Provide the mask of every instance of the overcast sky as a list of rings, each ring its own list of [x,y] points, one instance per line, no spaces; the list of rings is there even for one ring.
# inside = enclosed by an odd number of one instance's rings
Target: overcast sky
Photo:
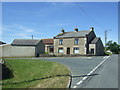
[[[11,43],[13,40],[14,39],[31,39],[32,37],[32,35],[34,35],[34,39],[51,38],[55,36],[59,33],[61,32],[61,28],[62,28],[66,31],[74,31],[75,27],[76,26],[77,26],[79,31],[82,30],[88,30],[91,28],[89,27],[94,27],[94,30],[98,38],[100,36],[104,44],[104,31],[112,29],[112,31],[108,31],[108,40],[112,40],[118,42],[118,3],[116,2],[3,2],[2,5],[2,41],[3,41],[7,43]]]

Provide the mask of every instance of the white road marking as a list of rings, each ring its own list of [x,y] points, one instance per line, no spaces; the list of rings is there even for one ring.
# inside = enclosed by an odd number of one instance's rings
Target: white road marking
[[[82,80],[78,82],[77,85],[81,84],[83,81]]]
[[[74,88],[78,87],[76,86],[72,87]]]
[[[91,59],[93,57],[88,57],[86,58]]]
[[[93,57],[73,57],[76,58],[80,58],[87,59],[91,59]]]
[[[92,68],[92,72],[91,70],[87,75],[88,76],[86,76],[76,84],[79,85],[88,78],[89,74],[90,75],[100,66],[109,58],[109,56],[105,56],[104,58],[103,56],[104,60],[102,62],[93,69]],[[76,88],[78,86],[73,86],[73,88]]]
[[[103,57],[104,60],[107,56],[104,56],[106,57]]]
[[[82,80],[84,80],[88,77],[86,75]]]

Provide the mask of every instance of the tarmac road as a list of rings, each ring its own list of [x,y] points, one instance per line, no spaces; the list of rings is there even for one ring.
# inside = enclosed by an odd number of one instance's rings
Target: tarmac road
[[[32,58],[35,59],[41,59],[51,61],[58,62],[62,64],[66,65],[71,72],[72,77],[71,88],[118,88],[118,57],[117,55],[113,55],[109,57],[105,56],[100,56],[84,57],[57,57],[41,58]],[[95,70],[91,75],[94,75],[92,76],[87,76],[91,78],[88,80],[84,78],[85,76],[86,75],[102,62],[103,61],[104,61],[100,66],[100,67]],[[82,81],[82,84],[78,84],[83,80],[83,78],[85,79],[83,83]]]
[[[118,55],[112,55],[112,56],[108,58],[109,59],[105,61],[107,62],[104,62],[99,70],[95,72],[99,75],[97,75],[93,76],[86,84],[83,88],[118,88]],[[79,89],[79,86],[78,87]]]
[[[71,84],[70,88],[118,88],[118,55],[113,55],[111,56],[98,56],[84,57],[86,56],[82,57],[83,56],[77,57],[57,57],[41,58],[43,57],[37,58],[31,58],[33,59],[42,60],[46,60],[56,62],[58,62],[65,65],[66,66],[67,66],[71,73],[72,78],[71,79]],[[22,59],[24,59],[23,57]],[[28,57],[27,59],[29,59]]]

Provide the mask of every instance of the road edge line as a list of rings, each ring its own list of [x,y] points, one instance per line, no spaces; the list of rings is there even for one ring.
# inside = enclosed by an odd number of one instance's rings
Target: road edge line
[[[82,80],[80,80],[77,84],[77,85],[73,86],[73,88],[76,88],[78,84],[79,85],[80,85],[87,79],[88,79],[89,76],[97,69],[111,56],[107,56],[103,58],[105,59],[101,62],[94,68],[86,75],[88,76],[83,77]]]

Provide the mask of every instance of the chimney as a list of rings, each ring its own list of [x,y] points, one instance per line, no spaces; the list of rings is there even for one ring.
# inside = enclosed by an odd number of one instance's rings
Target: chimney
[[[95,29],[92,27],[91,26],[90,31],[93,31]]]
[[[75,30],[75,32],[78,32],[78,29],[76,25]]]
[[[64,33],[63,27],[61,30],[61,33]]]

